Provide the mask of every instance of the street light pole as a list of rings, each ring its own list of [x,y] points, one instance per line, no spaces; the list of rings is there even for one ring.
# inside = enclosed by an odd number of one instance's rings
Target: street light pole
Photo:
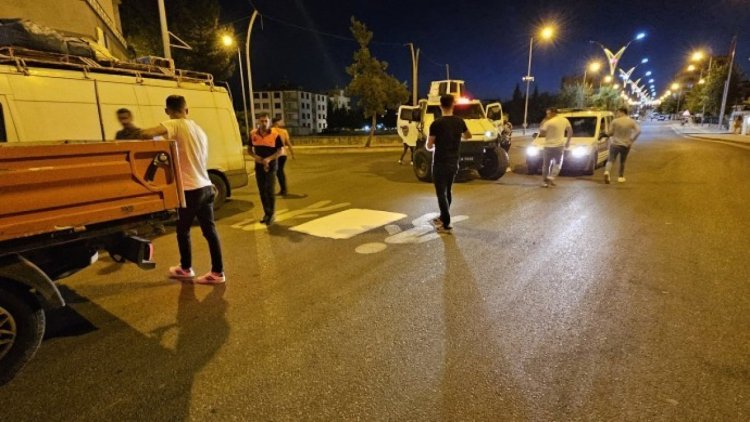
[[[415,50],[413,42],[405,44],[410,47],[411,56],[412,62],[412,105],[417,105],[418,97],[418,69],[420,50],[418,47],[415,52]]]
[[[533,51],[533,43],[534,39],[532,35],[530,38],[528,60],[528,64],[527,75],[523,78],[526,83],[525,105],[524,110],[523,133],[525,136],[528,125],[528,112],[529,98],[530,84],[533,79],[531,75],[531,70]]]
[[[250,103],[250,121],[253,129],[255,126],[255,109],[254,105],[252,76],[251,65],[251,34],[254,23],[258,15],[257,10],[254,10],[251,16],[247,31],[245,51],[246,55],[246,65],[248,80],[247,82],[248,86],[248,99]]]
[[[239,48],[239,44],[237,47],[238,61],[241,83],[242,100],[243,106],[244,117],[246,132],[247,139],[249,139],[251,129],[249,125],[248,117],[248,113],[246,91],[243,67],[240,46]]]
[[[446,79],[449,80],[450,80],[450,69],[449,64],[444,65],[446,66]]]
[[[733,68],[736,52],[737,36],[735,35],[732,41],[732,49],[730,61],[728,71],[727,78],[725,82],[719,119],[719,128],[721,128],[723,123],[724,117],[726,110],[726,103],[727,103]]]
[[[170,39],[169,36],[164,0],[158,0],[158,7],[160,20],[161,34],[162,42],[163,46],[164,58],[171,59]]]

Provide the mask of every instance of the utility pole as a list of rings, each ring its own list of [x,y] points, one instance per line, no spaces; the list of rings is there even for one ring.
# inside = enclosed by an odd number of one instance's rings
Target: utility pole
[[[527,75],[523,79],[526,83],[525,107],[524,108],[523,135],[526,135],[526,130],[528,126],[528,112],[529,98],[530,84],[534,79],[531,75],[531,69],[533,49],[533,43],[534,39],[533,36],[530,39],[529,47],[528,62],[528,66]]]
[[[733,68],[734,61],[736,53],[737,40],[737,36],[735,35],[732,41],[732,48],[730,54],[730,61],[729,65],[727,78],[725,82],[724,87],[722,102],[719,119],[719,127],[722,127],[723,123],[724,116],[726,111],[726,105],[728,98],[729,90]]]
[[[246,65],[248,80],[248,96],[250,104],[250,118],[251,126],[249,130],[255,129],[255,109],[252,77],[251,64],[251,34],[254,23],[258,15],[257,10],[254,10],[251,16],[247,31],[245,51],[246,55]]]
[[[158,0],[158,6],[160,19],[161,35],[163,47],[164,55],[165,58],[170,59],[172,58],[171,53],[170,44],[170,40],[167,22],[166,15],[164,0]]]
[[[449,64],[444,65],[446,66],[446,79],[449,80],[450,80],[450,69]]]
[[[410,48],[412,63],[412,105],[416,106],[418,101],[418,70],[420,50],[418,47],[415,51],[414,43],[408,43],[404,45],[411,47]]]

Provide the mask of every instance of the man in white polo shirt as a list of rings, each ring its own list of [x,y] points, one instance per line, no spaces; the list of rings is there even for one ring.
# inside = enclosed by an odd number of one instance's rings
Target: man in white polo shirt
[[[547,119],[542,123],[539,136],[544,139],[543,152],[543,161],[542,170],[543,180],[542,187],[555,186],[555,179],[559,173],[561,168],[565,149],[570,145],[571,140],[573,133],[572,127],[568,119],[558,115],[558,110],[555,108],[546,109]]]

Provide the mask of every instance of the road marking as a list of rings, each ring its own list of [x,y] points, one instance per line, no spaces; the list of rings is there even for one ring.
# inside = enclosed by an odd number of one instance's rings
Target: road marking
[[[369,254],[381,252],[386,249],[388,244],[419,244],[438,239],[441,236],[435,230],[430,222],[440,214],[436,213],[429,213],[413,220],[412,224],[414,227],[408,230],[404,231],[397,225],[387,225],[384,227],[389,236],[384,239],[384,243],[369,243],[361,245],[355,249],[355,252],[362,254]],[[464,215],[452,217],[452,223],[456,223],[468,220],[469,217]]]
[[[316,219],[289,229],[291,230],[318,237],[337,239],[348,239],[376,228],[381,227],[407,217],[408,216],[404,214],[382,211],[363,209],[350,209]]]
[[[319,217],[321,213],[338,210],[339,209],[349,207],[351,203],[343,203],[333,204],[332,200],[321,201],[298,210],[292,210],[284,209],[276,212],[275,219],[276,223],[292,220],[310,219]],[[255,218],[249,218],[232,225],[231,228],[240,229],[246,231],[251,231],[266,230],[267,226],[258,222]]]

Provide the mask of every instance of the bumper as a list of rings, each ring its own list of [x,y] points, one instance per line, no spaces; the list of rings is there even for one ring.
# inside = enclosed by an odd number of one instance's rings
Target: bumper
[[[230,189],[234,189],[243,187],[247,185],[249,180],[248,175],[245,169],[238,170],[234,170],[225,172],[224,174],[227,180]]]

